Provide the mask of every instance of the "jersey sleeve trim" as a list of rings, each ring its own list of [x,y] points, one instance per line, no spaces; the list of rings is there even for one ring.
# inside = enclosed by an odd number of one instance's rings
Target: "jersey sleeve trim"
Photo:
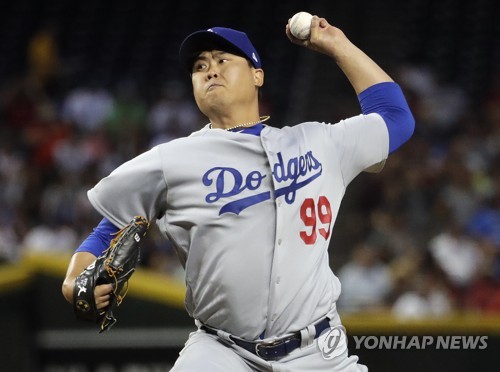
[[[399,85],[393,82],[383,82],[369,87],[358,95],[359,100],[363,114],[377,113],[383,118],[388,130],[389,136],[389,154],[393,152],[406,142],[412,136],[415,126],[415,121],[402,91]]]
[[[93,230],[89,235],[81,244],[76,250],[75,252],[88,252],[92,254],[97,257],[101,255],[104,250],[108,248],[112,239],[114,234],[120,230],[107,219],[103,218],[97,226]]]

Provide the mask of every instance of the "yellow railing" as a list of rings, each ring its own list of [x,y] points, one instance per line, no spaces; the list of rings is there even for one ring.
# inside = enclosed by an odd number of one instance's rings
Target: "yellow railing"
[[[397,319],[391,313],[381,313],[341,314],[342,321],[350,334],[393,334],[400,333],[420,335],[431,334],[495,334],[500,335],[500,314],[458,313],[443,317],[408,320]],[[17,264],[0,266],[0,294],[21,288],[29,284],[35,274],[43,274],[63,279],[70,259],[70,255],[58,255],[38,253],[27,255]],[[130,280],[129,295],[180,309],[184,308],[185,284],[167,275],[142,268],[139,268]]]
[[[60,278],[62,283],[70,259],[70,255],[58,255],[43,253],[32,253],[24,256],[19,263],[12,265],[6,265],[0,266],[0,294],[12,290],[17,289],[28,284],[34,274],[42,274]],[[172,278],[167,275],[142,268],[138,268],[129,282],[129,290],[128,295],[144,299],[179,308],[184,308],[185,287],[183,282]]]
[[[464,312],[440,317],[430,317],[415,319],[400,319],[389,313],[378,313],[368,314],[364,313],[356,314],[341,314],[342,321],[349,333],[356,334],[396,334],[398,333],[416,335],[449,334],[495,334],[500,335],[500,314],[483,314]]]

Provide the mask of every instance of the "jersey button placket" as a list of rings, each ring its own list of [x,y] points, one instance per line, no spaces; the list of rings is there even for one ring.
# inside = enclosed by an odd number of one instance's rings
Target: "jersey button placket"
[[[280,281],[280,277],[277,272],[279,268],[278,262],[280,261],[279,256],[283,255],[280,251],[282,240],[280,237],[283,228],[282,203],[281,197],[275,200],[276,214],[275,247],[271,275],[271,286],[270,290],[271,294],[269,299],[268,308],[268,327],[272,327],[270,323],[274,323],[277,318],[277,308],[280,301],[280,294],[277,290]],[[269,138],[267,137],[265,131],[261,135],[261,141],[268,158],[272,173],[273,169],[273,164],[277,163],[276,155],[276,151],[274,151],[268,147],[269,142]],[[272,175],[272,181],[274,190],[278,190],[280,186]]]

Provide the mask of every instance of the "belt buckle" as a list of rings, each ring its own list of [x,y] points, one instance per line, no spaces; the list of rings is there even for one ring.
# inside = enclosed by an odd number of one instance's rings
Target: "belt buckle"
[[[255,354],[261,358],[267,361],[271,360],[275,360],[279,358],[281,356],[279,355],[261,355],[260,353],[260,349],[270,349],[274,347],[279,346],[286,343],[286,342],[290,340],[284,339],[280,339],[270,342],[257,343],[255,346]]]

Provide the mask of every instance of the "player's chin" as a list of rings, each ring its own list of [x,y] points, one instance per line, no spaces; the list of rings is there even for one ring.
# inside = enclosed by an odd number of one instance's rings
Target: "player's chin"
[[[198,106],[201,112],[205,114],[206,116],[210,117],[210,115],[209,114],[214,112],[214,109],[216,109],[222,106],[224,106],[224,101],[221,95],[216,93],[217,92],[213,91],[197,101]]]
[[[200,93],[198,93],[196,99],[198,106],[205,106],[210,105],[210,102],[220,95],[220,89],[214,88],[216,89],[205,90]]]

